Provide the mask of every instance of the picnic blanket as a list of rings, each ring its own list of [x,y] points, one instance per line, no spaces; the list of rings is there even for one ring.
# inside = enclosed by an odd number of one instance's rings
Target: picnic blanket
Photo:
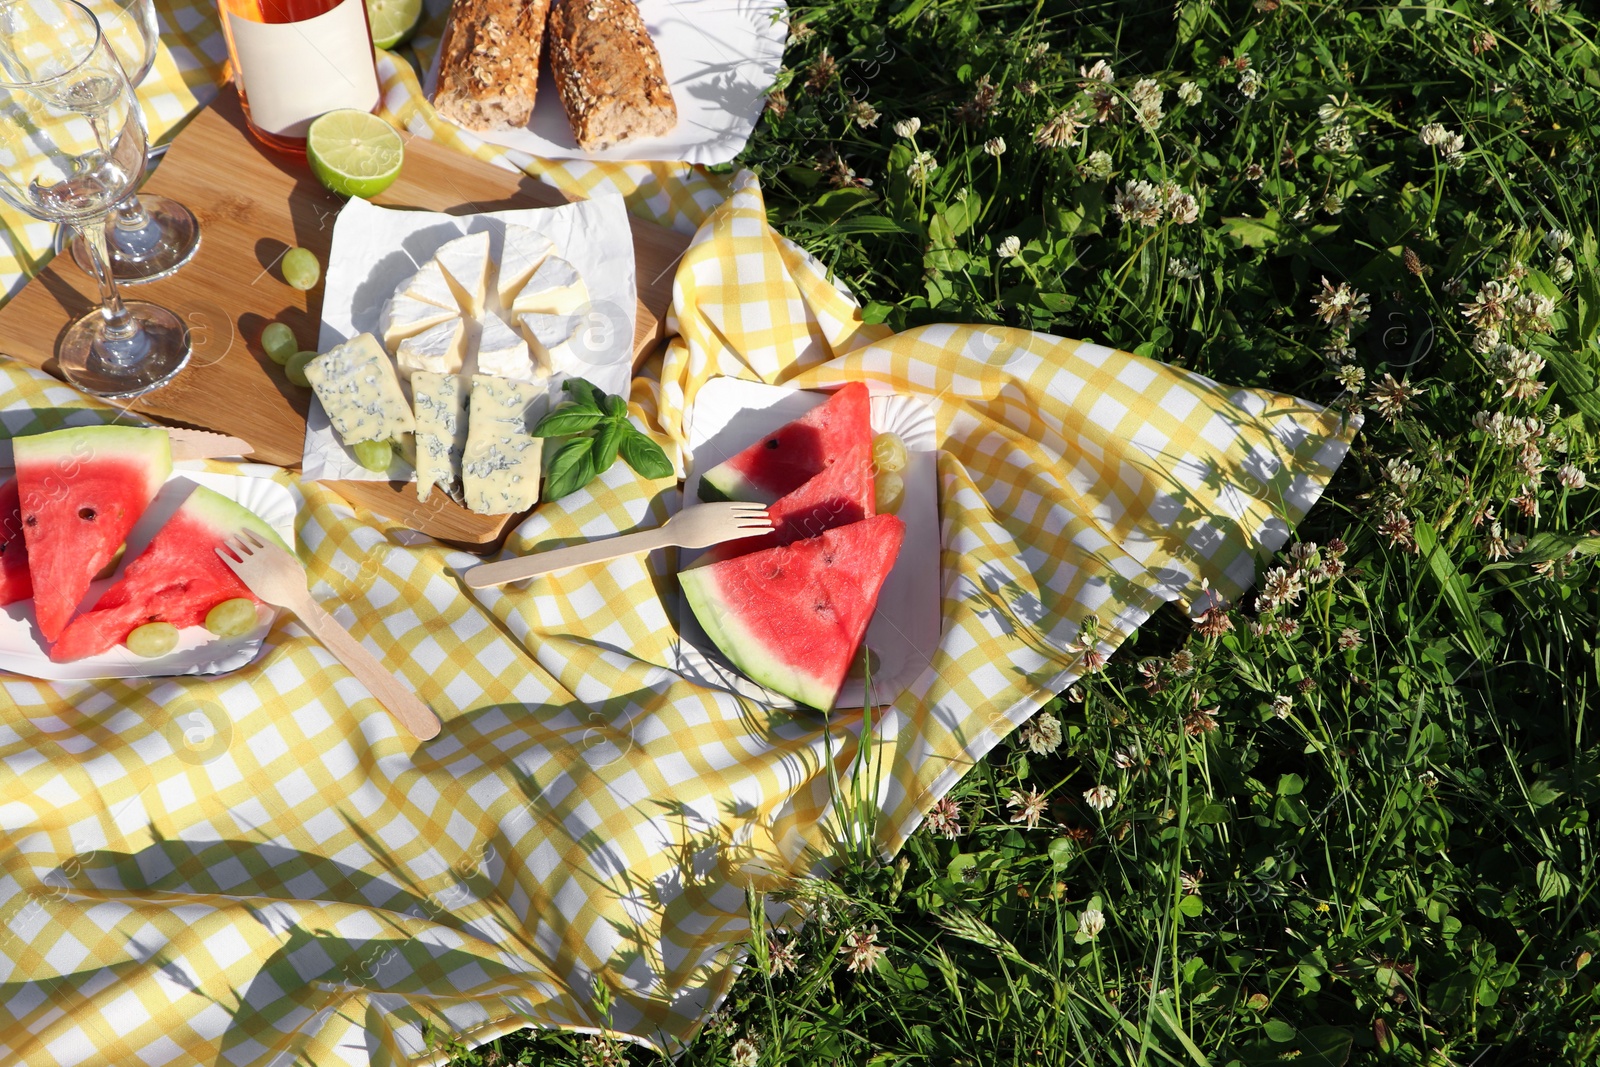
[[[733,982],[750,924],[746,888],[772,889],[825,870],[841,835],[834,784],[865,796],[877,851],[890,856],[973,763],[1079,675],[1081,623],[1093,615],[1107,654],[1162,601],[1238,595],[1316,499],[1346,452],[1354,426],[1293,397],[1237,388],[1101,346],[1016,330],[944,324],[893,335],[863,322],[855,303],[805,252],[770,229],[754,177],[715,178],[671,166],[543,169],[574,194],[624,193],[635,210],[698,231],[676,277],[671,348],[633,384],[631,413],[669,445],[680,442],[698,390],[718,374],[820,389],[855,378],[920,396],[938,420],[942,639],[916,684],[873,713],[766,712],[672,672],[678,597],[670,553],[624,559],[517,587],[472,592],[458,576],[476,560],[353,509],[331,491],[281,471],[270,475],[297,493],[300,550],[319,600],[445,721],[438,739],[415,743],[295,621],[278,621],[257,663],[226,676],[57,684],[0,675],[0,1062],[26,1064],[398,1065],[425,1062],[424,1020],[476,1043],[526,1025],[608,1030],[670,1052],[689,1039]],[[587,490],[541,508],[513,533],[506,550],[664,521],[681,503],[676,480],[641,480],[620,463]],[[0,425],[11,435],[121,416],[45,376],[0,359]],[[191,105],[222,55],[209,8],[167,8],[160,91]],[[433,118],[408,67],[384,58],[388,113],[406,127],[486,152]],[[41,235],[10,219],[14,268],[38,260]],[[597,1009],[597,982],[610,992],[609,1016]],[[870,721],[871,759],[856,763]]]

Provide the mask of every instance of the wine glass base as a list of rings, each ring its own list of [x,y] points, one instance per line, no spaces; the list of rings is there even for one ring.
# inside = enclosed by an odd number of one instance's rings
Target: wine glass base
[[[57,365],[62,376],[84,392],[104,398],[129,398],[141,395],[169,382],[187,363],[192,349],[189,333],[183,322],[168,309],[142,301],[127,301],[124,305],[142,329],[124,342],[104,337],[104,317],[98,308],[74,322],[57,346]]]
[[[107,225],[107,248],[113,277],[119,282],[136,284],[168,276],[193,257],[200,244],[199,224],[194,215],[180,203],[167,197],[141,192],[138,200],[150,219],[150,225],[143,230],[130,233],[119,232],[114,220]],[[93,273],[88,250],[81,238],[71,240],[73,259],[86,273]]]

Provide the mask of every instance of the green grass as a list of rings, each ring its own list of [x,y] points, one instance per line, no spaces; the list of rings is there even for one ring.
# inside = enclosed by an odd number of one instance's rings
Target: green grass
[[[1595,25],[1575,2],[1551,12],[1516,0],[1351,4],[852,0],[795,7],[782,87],[741,161],[761,175],[774,225],[815,253],[862,297],[870,317],[899,328],[943,320],[1023,325],[1130,349],[1234,383],[1272,387],[1368,415],[1354,452],[1277,565],[1275,608],[1249,597],[1205,635],[1174,610],[1158,614],[1105,669],[1048,708],[1062,736],[1040,728],[999,748],[958,786],[960,836],[920,831],[892,866],[848,856],[834,886],[796,886],[828,907],[792,941],[799,969],[774,973],[772,953],[788,936],[767,930],[732,999],[680,1062],[729,1064],[736,1039],[753,1040],[763,1064],[1581,1064],[1600,1058],[1594,803],[1600,795],[1596,568],[1600,499],[1574,472],[1600,480],[1600,262],[1595,238],[1600,67]],[[598,1062],[624,1053],[572,1036],[524,1033],[457,1057],[458,1064]],[[874,927],[886,954],[868,974],[847,970],[846,940]],[[1075,145],[1038,145],[1038,130],[1068,107],[1085,116]],[[1038,827],[1013,822],[1008,797],[1036,790],[1045,800]],[[1160,122],[1138,122],[1142,78],[1162,90]],[[1084,792],[1105,783],[1117,796],[1101,811]],[[1114,80],[1083,86],[1100,59]]]

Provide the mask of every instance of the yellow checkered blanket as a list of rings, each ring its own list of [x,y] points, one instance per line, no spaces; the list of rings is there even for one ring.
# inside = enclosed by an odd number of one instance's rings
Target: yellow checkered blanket
[[[0,1062],[28,1064],[407,1064],[425,1061],[424,1020],[477,1043],[525,1025],[607,1029],[669,1051],[688,1039],[729,988],[750,923],[746,892],[825,870],[841,834],[835,788],[865,796],[876,849],[890,855],[972,764],[1078,675],[1080,623],[1094,615],[1107,653],[1164,600],[1238,595],[1319,495],[1355,432],[1313,405],[1261,391],[1231,388],[1127,353],[1031,332],[948,324],[892,336],[870,325],[806,253],[770,229],[754,178],[714,179],[675,165],[557,168],[516,159],[576,195],[622,191],[636,211],[698,232],[677,276],[672,346],[633,386],[633,415],[675,442],[701,385],[722,374],[812,388],[865,378],[923,398],[939,432],[942,638],[919,680],[876,714],[764,712],[674,674],[676,583],[660,553],[563,574],[527,587],[470,592],[458,578],[470,558],[357,512],[328,490],[276,472],[301,502],[297,532],[316,596],[445,720],[439,739],[415,744],[295,621],[279,621],[257,663],[227,676],[51,685],[0,673]],[[664,520],[680,501],[675,481],[642,481],[620,463],[586,491],[542,508],[512,535],[506,551]],[[153,118],[174,120],[209,89],[222,53],[211,9],[176,3],[162,12],[170,35],[144,99]],[[20,365],[0,360],[0,424],[11,436],[117,414]],[[399,124],[505,161],[432,117],[406,64],[384,57],[388,112]],[[13,276],[41,256],[48,234],[8,216]],[[610,990],[610,1016],[596,1009],[596,982]],[[871,760],[855,760],[870,725]]]

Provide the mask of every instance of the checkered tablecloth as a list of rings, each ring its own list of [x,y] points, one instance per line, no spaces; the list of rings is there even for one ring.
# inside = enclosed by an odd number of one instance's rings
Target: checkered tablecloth
[[[872,760],[857,772],[863,714],[765,713],[672,673],[677,598],[668,554],[629,558],[511,589],[468,591],[458,577],[468,558],[356,511],[327,489],[275,474],[301,501],[297,532],[316,596],[445,720],[434,742],[415,744],[296,622],[278,622],[258,663],[223,677],[50,685],[0,673],[0,1062],[43,1067],[83,1064],[382,1065],[423,1062],[425,1019],[476,1043],[526,1025],[608,1029],[670,1051],[689,1037],[730,986],[750,921],[746,891],[822,870],[839,833],[832,783],[866,792],[881,852],[896,851],[933,803],[989,750],[1077,676],[1079,623],[1095,615],[1108,653],[1163,600],[1238,594],[1320,494],[1355,432],[1312,404],[1238,388],[1095,345],[1014,330],[936,325],[893,336],[867,324],[811,257],[770,229],[755,180],[710,178],[677,166],[553,166],[512,159],[578,195],[620,190],[636,211],[697,232],[676,279],[673,344],[633,387],[633,414],[672,443],[706,380],[730,374],[810,388],[861,378],[923,397],[938,419],[943,638],[919,680],[872,718]],[[674,481],[644,482],[620,464],[587,491],[541,509],[512,535],[507,550],[662,521],[679,503]],[[166,47],[142,95],[155,127],[170,126],[210,95],[223,50],[209,6],[165,7]],[[12,435],[118,414],[21,365],[0,359],[0,424]],[[505,160],[436,121],[404,63],[384,58],[388,114],[403,126]],[[8,216],[12,275],[39,258],[49,234]],[[596,982],[611,990],[610,1017],[596,1010]]]

